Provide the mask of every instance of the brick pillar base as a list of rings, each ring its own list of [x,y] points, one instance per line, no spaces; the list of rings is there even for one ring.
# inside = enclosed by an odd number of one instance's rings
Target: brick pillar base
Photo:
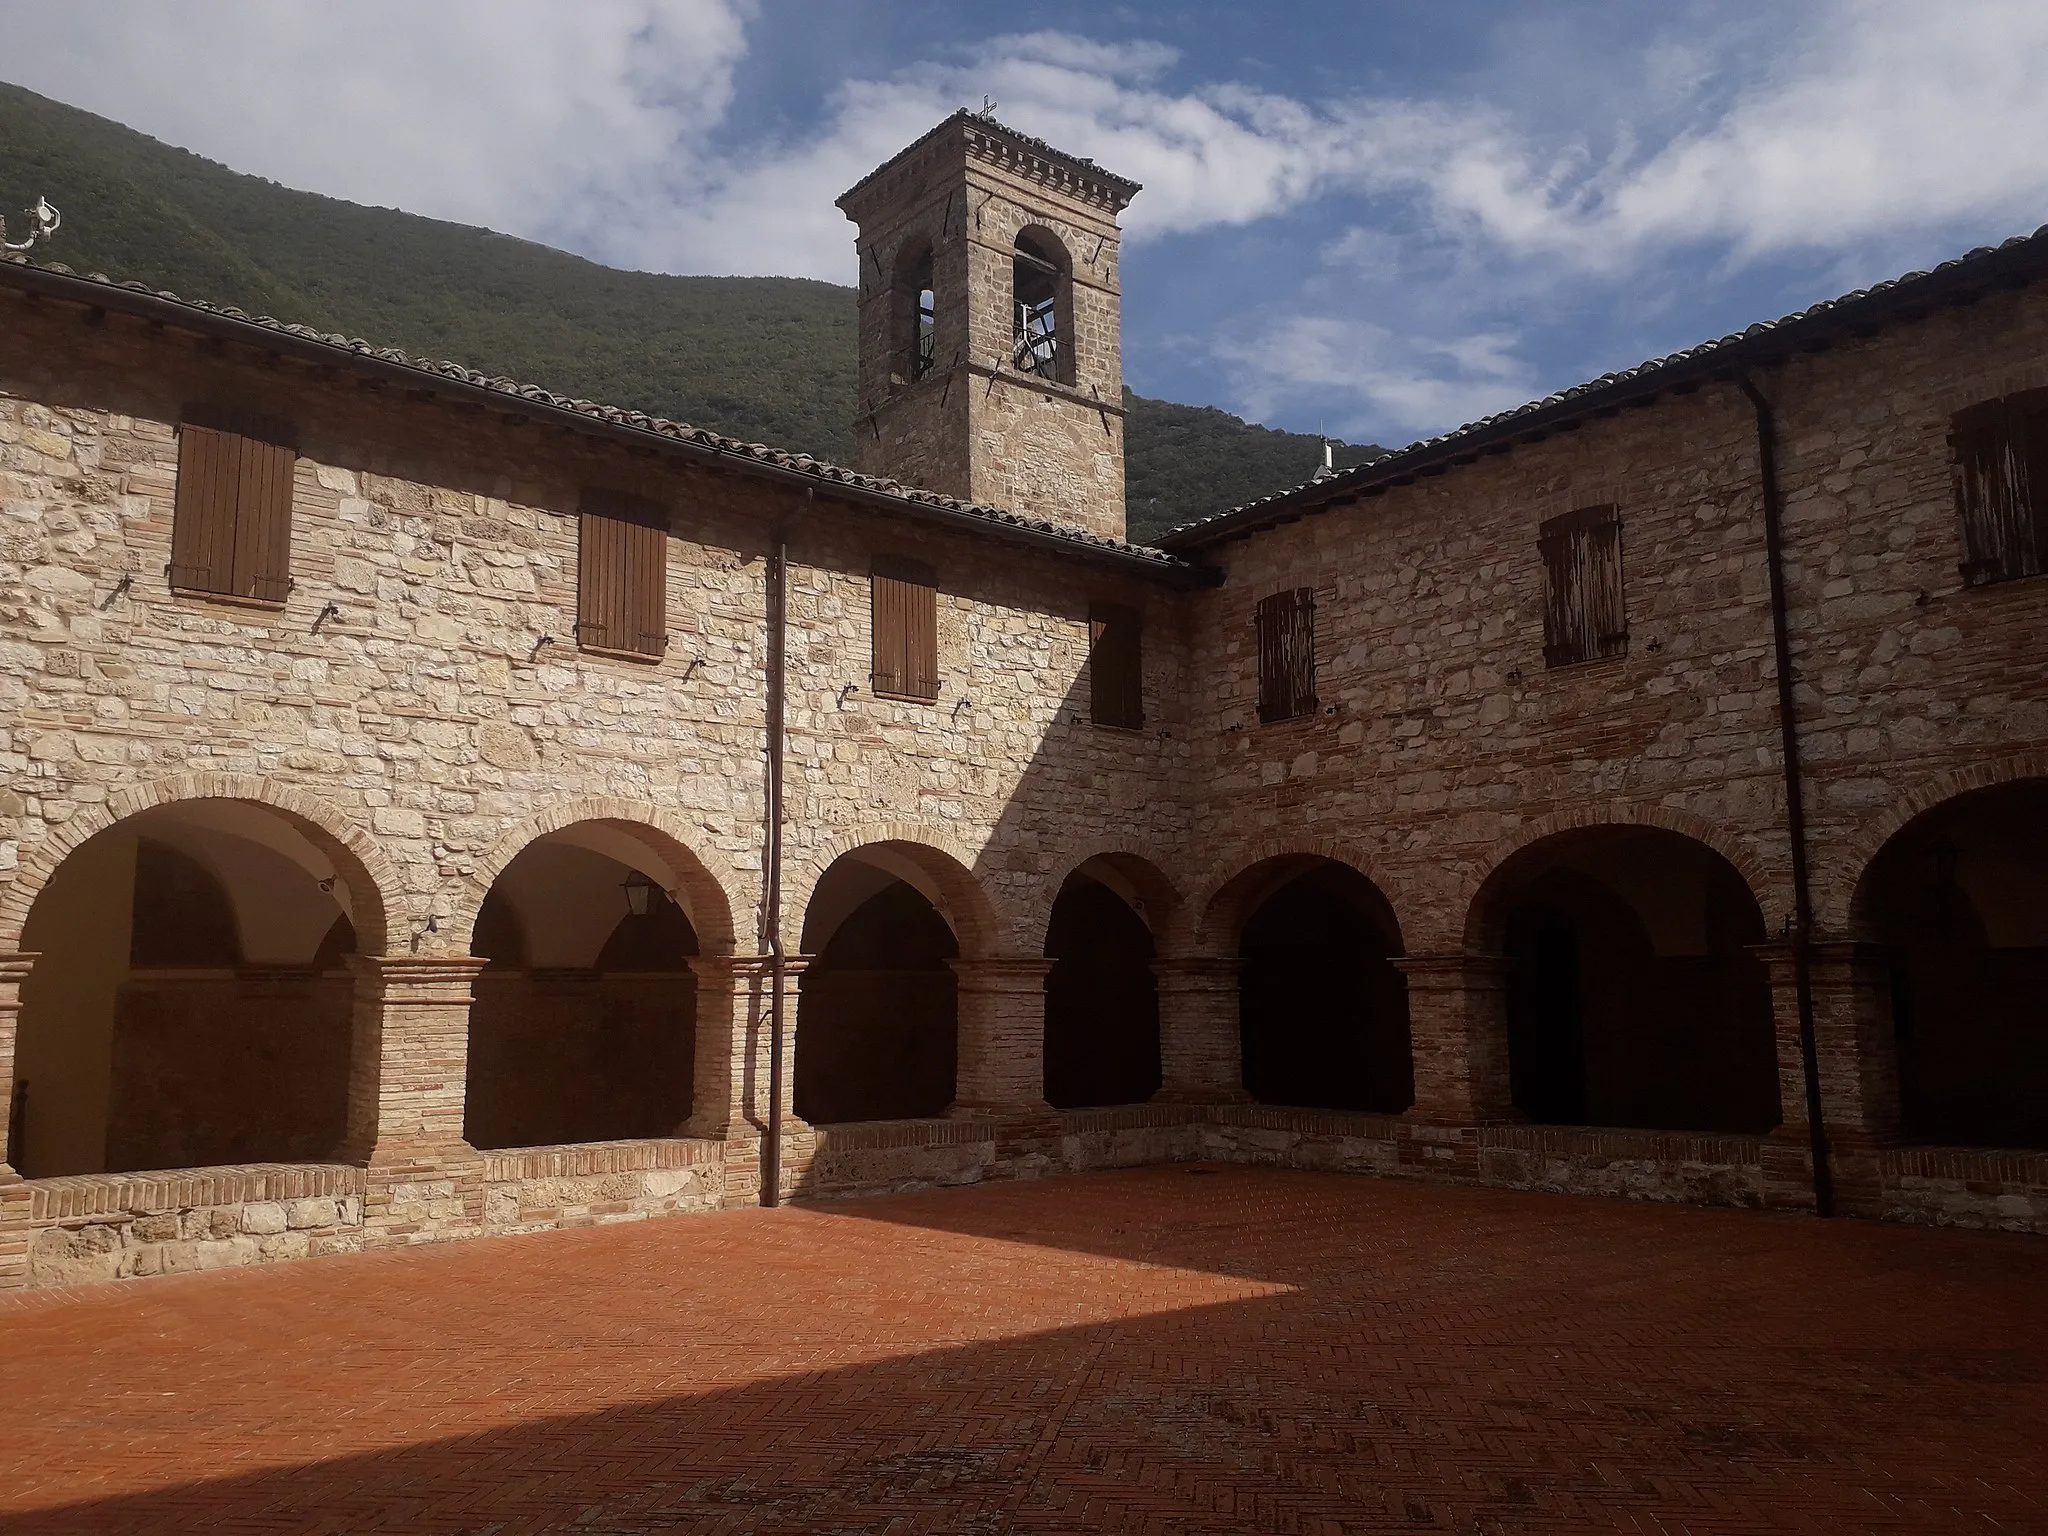
[[[1229,1103],[1250,1101],[1242,1083],[1242,1050],[1240,1029],[1239,960],[1233,956],[1179,956],[1160,959],[1153,964],[1159,992],[1162,1082],[1155,1101],[1186,1103]]]
[[[1879,1216],[1882,1208],[1880,1161],[1883,1150],[1899,1140],[1899,1086],[1888,960],[1882,946],[1850,941],[1811,943],[1808,950],[1821,1100],[1837,1206],[1843,1214]],[[1772,991],[1782,1118],[1766,1160],[1766,1195],[1772,1205],[1811,1210],[1813,1204],[1810,1138],[1793,947],[1786,943],[1752,947],[1768,968]]]
[[[772,1047],[773,957],[764,954],[699,958],[689,962],[698,979],[698,1012],[692,1113],[681,1133],[725,1141],[725,1206],[758,1205],[761,1191],[761,1145],[768,1126]],[[782,1089],[782,1193],[791,1194],[810,1164],[811,1129],[792,1109],[801,976],[813,957],[792,954],[783,959],[784,1017]]]
[[[1000,957],[950,962],[957,976],[958,1058],[955,1101],[946,1112],[954,1116],[992,1115],[1006,1121],[1052,1124],[1054,1112],[1043,1097],[1044,983],[1052,963],[1041,957]]]
[[[1505,999],[1506,959],[1498,955],[1458,954],[1396,957],[1392,963],[1406,976],[1417,1100],[1407,1116],[1414,1123],[1444,1126],[1474,1126],[1516,1119],[1509,1078]]]
[[[397,1246],[479,1228],[483,1213],[483,1157],[463,1136],[469,1013],[474,978],[487,962],[469,957],[410,958],[353,956],[354,991],[347,1157],[366,1166],[364,1221],[366,1247]]]

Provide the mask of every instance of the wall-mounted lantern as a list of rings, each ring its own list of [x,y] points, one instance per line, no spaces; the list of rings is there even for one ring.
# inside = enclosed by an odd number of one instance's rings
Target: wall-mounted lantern
[[[650,910],[653,892],[657,889],[656,885],[641,872],[633,870],[622,884],[629,914],[636,917],[646,916]]]

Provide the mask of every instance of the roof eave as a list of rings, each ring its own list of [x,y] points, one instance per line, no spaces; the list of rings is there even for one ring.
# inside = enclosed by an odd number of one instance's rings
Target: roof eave
[[[1643,366],[1604,383],[1567,390],[1563,396],[1343,472],[1161,535],[1157,547],[1184,556],[1337,505],[1512,447],[1519,439],[1532,442],[1595,417],[1734,378],[1749,369],[1775,366],[1796,353],[1825,351],[1844,335],[1872,334],[1886,326],[1919,319],[1935,308],[1971,303],[1998,288],[2020,289],[2048,274],[2048,228],[1853,299],[1824,304],[1781,322],[1760,324],[1730,340],[1706,343],[1670,361]]]
[[[151,293],[20,262],[0,262],[0,281],[25,292],[94,310],[118,313],[323,366],[348,368],[355,373],[504,414],[521,416],[660,451],[927,524],[950,527],[1059,552],[1179,587],[1206,586],[1214,574],[1175,556],[1164,559],[954,507],[764,461],[716,444],[698,442],[410,365]]]

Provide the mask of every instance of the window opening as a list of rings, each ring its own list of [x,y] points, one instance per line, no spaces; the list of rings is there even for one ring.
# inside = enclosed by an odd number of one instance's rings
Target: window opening
[[[1142,642],[1141,619],[1137,610],[1120,604],[1098,603],[1090,608],[1090,662],[1092,719],[1097,725],[1136,730],[1144,724],[1142,701]]]
[[[290,535],[296,453],[292,432],[288,425],[237,412],[193,407],[181,419],[170,584],[176,590],[282,605],[290,591]]]
[[[872,572],[873,691],[879,695],[928,703],[936,701],[941,691],[937,665],[936,607],[936,574],[930,566],[911,559],[877,556]]]
[[[1963,527],[1965,554],[1960,570],[1967,584],[1976,585],[2048,573],[2048,389],[2036,389],[1981,403],[1955,415],[1950,436],[1956,502]]]
[[[1271,595],[1258,604],[1255,615],[1259,674],[1258,713],[1263,724],[1312,714],[1316,708],[1313,614],[1314,589],[1303,587]]]
[[[667,516],[660,504],[630,494],[593,488],[583,491],[579,531],[578,640],[581,648],[647,659],[659,659],[668,647],[665,625],[666,598]]]
[[[1545,665],[1557,667],[1626,654],[1627,636],[1621,562],[1621,526],[1613,505],[1581,508],[1543,522],[1539,531],[1539,547],[1544,567]]]
[[[1065,272],[1044,247],[1028,233],[1018,235],[1014,251],[1013,282],[1015,316],[1013,362],[1018,369],[1052,381],[1060,373],[1059,296]]]

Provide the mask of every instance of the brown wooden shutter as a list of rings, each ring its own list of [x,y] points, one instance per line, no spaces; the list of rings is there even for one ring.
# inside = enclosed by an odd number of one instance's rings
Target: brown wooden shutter
[[[626,493],[587,487],[582,494],[579,527],[578,640],[583,648],[653,659],[661,658],[667,647],[666,608],[667,514],[658,503]]]
[[[1305,586],[1269,596],[1258,604],[1255,615],[1259,672],[1259,719],[1268,723],[1310,714],[1317,708],[1314,647],[1314,593]]]
[[[931,567],[918,561],[877,555],[872,568],[873,669],[870,684],[876,693],[928,702],[936,700],[940,691],[937,661],[936,575]]]
[[[1144,722],[1142,703],[1142,635],[1140,614],[1135,609],[1118,604],[1100,603],[1092,605],[1090,619],[1090,659],[1092,718],[1095,724],[1130,729],[1141,728]]]
[[[282,604],[290,589],[290,537],[296,452],[285,424],[212,408],[191,408],[180,425],[180,460],[174,516],[170,584],[176,589]]]
[[[1544,568],[1545,665],[1554,667],[1625,654],[1627,638],[1621,555],[1621,526],[1613,505],[1582,508],[1545,521],[1539,529],[1539,546]]]
[[[1954,417],[1950,436],[1956,499],[1964,536],[1965,556],[1959,570],[1972,586],[2048,572],[2048,390],[2033,390],[1972,406]]]

